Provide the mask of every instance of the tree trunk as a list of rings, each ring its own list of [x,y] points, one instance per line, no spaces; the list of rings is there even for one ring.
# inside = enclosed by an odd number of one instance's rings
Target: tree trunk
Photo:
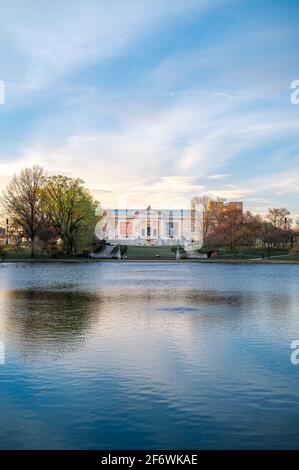
[[[34,258],[35,256],[35,237],[31,237],[31,258]]]

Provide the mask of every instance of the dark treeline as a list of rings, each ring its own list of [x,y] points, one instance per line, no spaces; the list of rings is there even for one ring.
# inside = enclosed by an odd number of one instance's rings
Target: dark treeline
[[[35,256],[37,252],[45,251],[49,254],[68,256],[90,250],[92,245],[95,241],[94,230],[97,222],[96,211],[97,204],[81,179],[75,179],[64,176],[57,176],[47,177],[44,169],[38,166],[31,168],[22,169],[19,175],[15,175],[3,193],[1,200],[3,209],[5,211],[6,228],[9,236],[17,246],[27,240],[31,250],[31,257]]]
[[[258,214],[254,214],[248,211],[244,212],[238,207],[238,203],[225,204],[224,200],[220,198],[213,200],[205,196],[197,199],[203,208],[203,222],[204,244],[207,248],[218,250],[221,248],[225,248],[236,253],[240,247],[254,248],[258,247],[265,248],[269,256],[270,248],[282,246],[287,246],[292,249],[299,236],[299,220],[294,222],[290,216],[290,212],[285,208],[275,208],[269,209],[267,214],[263,217]]]

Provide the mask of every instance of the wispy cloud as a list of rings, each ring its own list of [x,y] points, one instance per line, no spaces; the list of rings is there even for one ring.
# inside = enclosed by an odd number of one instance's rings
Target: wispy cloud
[[[247,14],[241,15],[240,2],[194,0],[138,1],[77,1],[53,2],[40,11],[34,1],[14,1],[3,4],[0,35],[1,69],[8,86],[8,103],[0,111],[0,124],[4,130],[0,146],[0,185],[22,166],[40,163],[50,172],[82,177],[104,204],[113,205],[120,195],[125,195],[130,206],[186,206],[193,195],[201,192],[236,199],[244,199],[251,210],[262,210],[268,205],[283,203],[295,212],[298,201],[298,167],[294,166],[299,140],[298,107],[290,105],[288,88],[291,79],[295,79],[296,55],[294,20],[286,22],[280,12],[281,6],[271,9],[271,22],[262,6],[249,7],[246,2],[242,2]]]
[[[168,22],[175,21],[178,15],[184,15],[191,11],[200,12],[209,6],[207,0],[192,0],[186,3],[181,0],[167,0],[162,4],[157,0],[126,0],[125,2],[117,0],[106,1],[90,0],[88,2],[80,0],[66,0],[62,2],[55,0],[37,7],[35,0],[13,0],[1,5],[1,45],[4,52],[6,47],[14,49],[14,57],[9,59],[5,54],[3,63],[9,71],[18,71],[22,87],[31,88],[40,88],[66,75],[84,68],[126,53],[129,46],[134,48],[134,43],[150,34],[153,28],[159,29]]]

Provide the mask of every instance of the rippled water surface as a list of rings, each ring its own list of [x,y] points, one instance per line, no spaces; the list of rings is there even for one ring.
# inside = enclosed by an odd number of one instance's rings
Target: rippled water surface
[[[0,339],[4,340],[6,349],[6,363],[0,366],[0,448],[33,448],[95,449],[108,448],[299,448],[298,430],[299,420],[299,368],[290,364],[290,342],[299,337],[299,265],[217,265],[177,263],[125,263],[82,263],[0,264]]]

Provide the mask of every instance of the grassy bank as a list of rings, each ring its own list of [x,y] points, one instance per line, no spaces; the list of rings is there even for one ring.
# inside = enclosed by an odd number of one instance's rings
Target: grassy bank
[[[271,253],[272,257],[268,258],[264,250],[259,249],[241,251],[236,257],[232,252],[220,250],[218,258],[200,259],[193,259],[185,260],[183,252],[181,255],[181,262],[216,263],[224,263],[235,264],[246,263],[269,264],[299,264],[299,253],[295,253],[289,254],[287,249],[273,249]],[[16,250],[11,247],[2,247],[2,256],[0,260],[4,262],[81,262],[86,261],[90,262],[117,261],[114,259],[88,259],[83,256],[61,257],[55,257],[45,254],[40,254],[33,259],[28,248],[21,248]],[[160,260],[169,261],[175,261],[176,255],[176,246],[147,247],[137,246],[127,246],[125,250],[121,250],[126,257],[125,261],[156,261]],[[263,250],[266,257],[263,260]]]
[[[171,246],[152,247],[134,246],[129,246],[126,252],[126,256],[130,259],[134,258],[139,259],[151,259],[155,258],[162,259],[175,259],[175,252],[171,248]]]
[[[61,259],[53,258],[27,258],[23,259],[19,258],[15,259],[8,259],[2,260],[2,264],[9,263],[70,263],[74,264],[81,263],[138,263],[138,262],[142,263],[146,262],[151,263],[165,262],[166,263],[188,263],[211,264],[219,264],[242,265],[246,264],[275,265],[282,264],[295,265],[299,265],[299,260],[285,259],[256,260],[234,259],[181,259],[177,262],[175,258],[130,258],[119,260],[115,258],[97,259],[90,259],[77,257],[75,258],[59,258]],[[1,267],[1,260],[0,265]]]
[[[13,247],[9,246],[2,246],[0,252],[0,259],[3,263],[3,261],[20,261],[18,260],[25,261],[58,261],[62,259],[59,255],[54,257],[49,254],[45,252],[43,253],[38,253],[33,259],[31,256],[31,252],[29,248],[25,247],[21,247],[17,249]],[[73,260],[80,259],[82,260],[87,258],[79,255],[77,256],[64,257],[63,259],[67,259]]]
[[[237,253],[227,249],[218,249],[218,259],[255,259],[268,258],[268,252],[267,248],[260,247],[256,248],[240,247]],[[281,247],[275,248],[270,248],[269,253],[270,258],[280,256],[288,256],[288,248]],[[198,252],[204,252],[206,251],[203,249]]]

